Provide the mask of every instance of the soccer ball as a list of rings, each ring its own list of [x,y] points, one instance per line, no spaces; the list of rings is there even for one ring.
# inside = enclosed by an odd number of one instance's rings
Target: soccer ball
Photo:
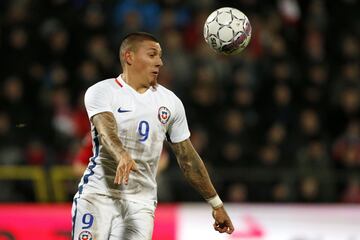
[[[251,25],[246,15],[239,10],[234,8],[228,7],[224,7],[216,10],[209,15],[205,22],[204,27],[204,36],[205,40],[209,46],[217,52],[227,55],[234,55],[239,53],[244,50],[249,43],[251,38]]]

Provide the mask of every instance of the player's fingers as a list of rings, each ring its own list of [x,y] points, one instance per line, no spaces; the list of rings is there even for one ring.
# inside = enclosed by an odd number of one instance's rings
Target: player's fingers
[[[228,228],[225,224],[223,224],[215,223],[214,225],[214,229],[219,232],[222,233],[226,232]]]
[[[117,184],[121,184],[123,180],[123,175],[121,174],[119,174],[119,176],[117,180]]]
[[[230,227],[226,227],[226,233],[231,234],[234,230],[234,229]]]
[[[226,225],[228,226],[227,231],[228,234],[230,234],[234,231],[234,227],[231,221],[227,221],[227,224]]]
[[[229,234],[232,234],[234,230],[233,228],[228,227],[226,232]]]
[[[128,184],[130,172],[132,168],[132,165],[129,165],[125,170],[124,175],[124,179],[123,179],[126,186]]]
[[[124,184],[127,185],[128,183],[128,178],[129,180],[128,176],[125,176],[124,179]]]
[[[121,169],[122,168],[118,168],[116,172],[115,178],[114,181],[115,184],[121,184],[123,179],[123,173]]]
[[[127,185],[129,180],[129,172],[127,172],[124,177],[124,184]]]
[[[221,233],[223,233],[227,231],[227,227],[222,227],[224,228],[220,227],[216,227],[216,230]]]
[[[215,223],[213,224],[214,230],[219,231],[218,228],[219,230],[218,226],[219,225]]]
[[[120,184],[118,183],[119,181],[119,176],[120,178],[118,171],[116,171],[116,174],[114,180],[114,184]]]

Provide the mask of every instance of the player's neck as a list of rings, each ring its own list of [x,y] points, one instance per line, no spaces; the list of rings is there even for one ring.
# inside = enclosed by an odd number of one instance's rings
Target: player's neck
[[[121,75],[122,79],[131,87],[136,91],[141,94],[147,91],[148,89],[148,87],[144,86],[144,85],[141,80],[141,78],[134,75],[131,75],[125,72],[122,74]]]

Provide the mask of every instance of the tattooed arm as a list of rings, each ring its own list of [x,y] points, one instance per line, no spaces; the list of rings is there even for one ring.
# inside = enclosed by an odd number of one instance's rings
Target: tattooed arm
[[[116,120],[111,112],[103,112],[92,116],[91,120],[95,127],[99,135],[99,140],[103,146],[107,151],[115,160],[118,164],[114,181],[114,183],[119,184],[123,182],[127,185],[129,176],[131,170],[137,171],[137,167],[135,162],[124,148],[122,143],[119,138],[117,134],[118,130]]]
[[[179,143],[171,144],[173,150],[177,158],[178,163],[185,177],[190,184],[200,193],[203,198],[207,200],[212,198],[217,197],[216,191],[211,181],[205,166],[203,162],[198,154],[194,148],[190,140],[188,139]],[[213,208],[213,216],[215,220],[214,229],[222,233],[225,232],[231,234],[234,230],[231,220],[227,214],[223,205],[222,204],[218,206]]]
[[[176,156],[179,165],[185,177],[188,181],[201,195],[205,199],[209,199],[217,195],[216,191],[212,184],[209,176],[205,166],[203,162],[198,154],[194,148],[190,140],[188,139],[179,143],[171,144],[173,150]]]

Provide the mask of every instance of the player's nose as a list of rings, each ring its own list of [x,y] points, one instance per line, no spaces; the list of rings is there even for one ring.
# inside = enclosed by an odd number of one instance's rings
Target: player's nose
[[[159,67],[163,66],[163,62],[161,58],[158,58],[158,60],[156,66]]]

